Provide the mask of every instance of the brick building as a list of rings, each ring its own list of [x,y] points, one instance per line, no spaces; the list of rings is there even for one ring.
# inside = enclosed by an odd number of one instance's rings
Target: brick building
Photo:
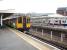
[[[61,8],[57,8],[56,13],[66,16],[67,16],[67,7],[59,7]]]

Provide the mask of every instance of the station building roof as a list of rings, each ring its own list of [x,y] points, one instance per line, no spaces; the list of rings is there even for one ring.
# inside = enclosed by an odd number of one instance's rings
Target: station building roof
[[[3,18],[5,18],[11,15],[16,11],[12,9],[7,9],[9,10],[0,10],[0,18],[2,14]]]
[[[19,16],[20,14],[20,16],[25,14],[23,13],[18,12],[13,9],[10,9],[6,10],[0,10],[0,18],[2,14],[3,18],[10,18],[8,17],[13,18],[12,16]],[[14,17],[14,18],[15,18],[16,17]]]

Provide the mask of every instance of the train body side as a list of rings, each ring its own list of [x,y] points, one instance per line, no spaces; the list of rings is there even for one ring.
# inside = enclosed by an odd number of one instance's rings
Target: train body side
[[[11,27],[15,28],[19,30],[28,31],[29,30],[31,26],[30,21],[30,17],[24,16],[20,16],[20,17],[9,19],[8,19],[4,21],[6,25],[10,26]]]
[[[50,27],[50,25],[63,26],[67,26],[67,17],[40,17],[42,18],[38,17],[36,18],[31,18],[32,22],[32,25],[35,26],[45,26],[49,25]]]

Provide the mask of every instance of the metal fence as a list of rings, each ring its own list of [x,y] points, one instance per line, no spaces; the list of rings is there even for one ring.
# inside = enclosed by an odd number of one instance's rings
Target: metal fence
[[[34,35],[47,40],[50,41],[56,42],[66,46],[67,48],[67,32],[60,31],[47,29],[42,28],[38,27],[31,27],[30,31],[32,35]]]

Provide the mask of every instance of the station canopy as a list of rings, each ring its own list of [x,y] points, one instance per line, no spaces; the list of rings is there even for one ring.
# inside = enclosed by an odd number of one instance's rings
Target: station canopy
[[[9,10],[0,10],[0,18],[2,14],[3,18],[5,18],[13,14],[14,13],[16,12],[12,9],[7,9]]]

